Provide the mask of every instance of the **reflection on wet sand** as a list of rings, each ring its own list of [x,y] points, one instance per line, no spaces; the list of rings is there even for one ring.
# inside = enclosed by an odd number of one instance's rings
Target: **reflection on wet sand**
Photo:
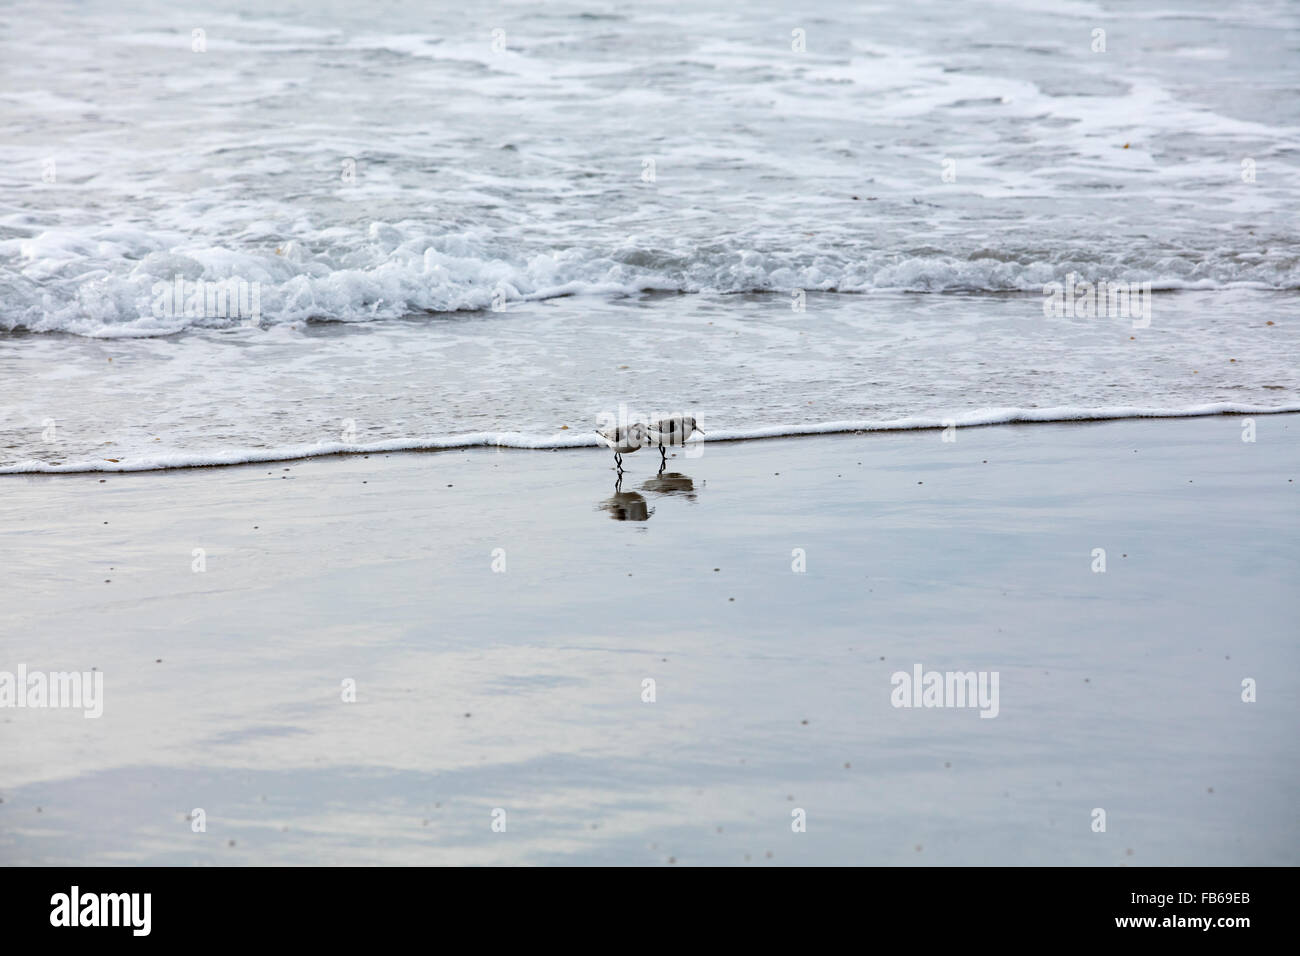
[[[682,496],[693,502],[696,498],[696,492],[693,479],[685,474],[674,472],[665,472],[661,470],[656,477],[647,480],[641,485],[641,490],[645,492],[667,496],[671,495]]]
[[[597,504],[597,509],[607,511],[612,519],[623,521],[647,521],[654,513],[655,509],[649,507],[646,498],[637,491],[622,491],[623,473],[619,470],[613,495]],[[662,465],[657,475],[644,481],[641,486],[641,491],[651,495],[683,497],[692,502],[696,500],[697,493],[694,481],[690,476],[676,472],[665,472]]]
[[[623,475],[620,471],[616,481],[614,494],[597,505],[598,509],[607,511],[613,520],[626,521],[647,521],[654,512],[648,505],[644,496],[634,491],[622,492]]]

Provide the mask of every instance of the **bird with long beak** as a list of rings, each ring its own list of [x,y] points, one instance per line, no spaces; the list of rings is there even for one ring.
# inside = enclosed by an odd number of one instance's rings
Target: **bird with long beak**
[[[617,470],[622,471],[622,454],[631,454],[650,443],[648,429],[644,424],[634,423],[629,425],[605,430],[595,430],[600,440],[614,451]]]
[[[695,418],[688,416],[673,416],[658,421],[650,425],[648,430],[651,440],[658,445],[661,455],[661,460],[666,460],[666,453],[665,446],[685,445],[686,441],[695,433],[706,434],[697,427]]]

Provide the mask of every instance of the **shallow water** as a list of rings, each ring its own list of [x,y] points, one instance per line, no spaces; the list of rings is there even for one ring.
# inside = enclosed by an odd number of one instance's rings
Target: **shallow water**
[[[782,296],[661,295],[614,299],[584,297],[520,304],[500,313],[468,313],[348,325],[321,323],[266,329],[199,330],[172,337],[107,341],[59,334],[12,337],[0,357],[0,403],[11,426],[0,432],[0,470],[120,469],[298,457],[327,451],[490,443],[539,448],[588,443],[600,416],[646,418],[688,409],[712,438],[853,427],[1004,421],[1048,410],[1047,418],[1123,415],[1133,408],[1188,412],[1211,403],[1231,403],[1237,411],[1300,406],[1300,347],[1286,292],[1224,291],[1157,295],[1147,329],[1123,319],[1044,318],[1040,296],[812,295],[801,314]]]
[[[534,445],[628,407],[692,411],[720,431],[1058,406],[1186,408],[1216,402],[1287,408],[1296,401],[1294,316],[1300,282],[1300,81],[1294,68],[1300,21],[1292,4],[1187,2],[1154,12],[1142,4],[980,2],[892,7],[830,2],[797,16],[777,4],[562,4],[477,7],[474,16],[407,3],[281,5],[267,14],[221,3],[189,24],[161,4],[130,13],[99,0],[68,10],[19,3],[0,35],[0,330],[0,469],[237,460],[244,452],[383,442],[431,443],[466,434],[509,432]],[[1149,329],[1131,329],[1128,318],[1044,320],[1043,287],[1070,276],[1153,285]],[[185,300],[198,280],[242,282],[253,317],[212,301],[186,315]]]

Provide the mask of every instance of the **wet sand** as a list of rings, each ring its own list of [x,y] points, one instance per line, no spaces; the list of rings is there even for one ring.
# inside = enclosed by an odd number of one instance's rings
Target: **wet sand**
[[[76,709],[0,709],[0,862],[11,864],[1078,864],[1087,865],[1290,864],[1300,862],[1297,746],[1300,415],[1257,416],[1257,442],[1243,443],[1239,417],[960,428],[953,443],[930,431],[708,444],[700,457],[677,456],[657,478],[658,453],[629,455],[620,491],[603,450],[402,453],[154,473],[7,477],[0,481],[0,670],[103,672],[103,717],[88,720]],[[891,705],[891,674],[924,670],[998,672],[1000,700],[993,720],[970,708],[902,708]],[[1241,701],[1246,678],[1257,680],[1257,701]],[[203,808],[207,832],[192,832],[193,809]],[[1093,832],[1094,808],[1106,810],[1106,832]],[[794,810],[806,812],[806,832],[791,832]],[[1094,548],[1106,549],[1106,572],[1094,572]],[[343,681],[355,681],[356,702],[343,701]]]

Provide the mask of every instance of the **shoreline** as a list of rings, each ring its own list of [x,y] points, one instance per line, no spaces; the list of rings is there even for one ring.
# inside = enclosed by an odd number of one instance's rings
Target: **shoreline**
[[[834,435],[921,432],[1031,424],[1060,425],[1160,419],[1212,418],[1232,415],[1269,416],[1300,413],[1300,404],[1277,406],[1255,406],[1232,402],[1216,402],[1179,409],[1144,409],[1129,407],[1083,409],[1061,408],[1028,409],[1024,408],[980,409],[942,418],[918,417],[885,421],[841,421],[816,424],[711,431],[707,438],[694,438],[692,445]],[[549,438],[512,432],[480,432],[427,440],[397,439],[363,445],[335,442],[276,450],[242,449],[211,453],[169,463],[160,459],[136,463],[111,460],[57,464],[36,461],[0,467],[0,476],[14,475],[130,473],[230,467],[248,464],[269,464],[335,457],[411,452],[456,451],[483,448],[552,451],[602,447],[602,443],[576,428],[573,435],[557,434]]]

